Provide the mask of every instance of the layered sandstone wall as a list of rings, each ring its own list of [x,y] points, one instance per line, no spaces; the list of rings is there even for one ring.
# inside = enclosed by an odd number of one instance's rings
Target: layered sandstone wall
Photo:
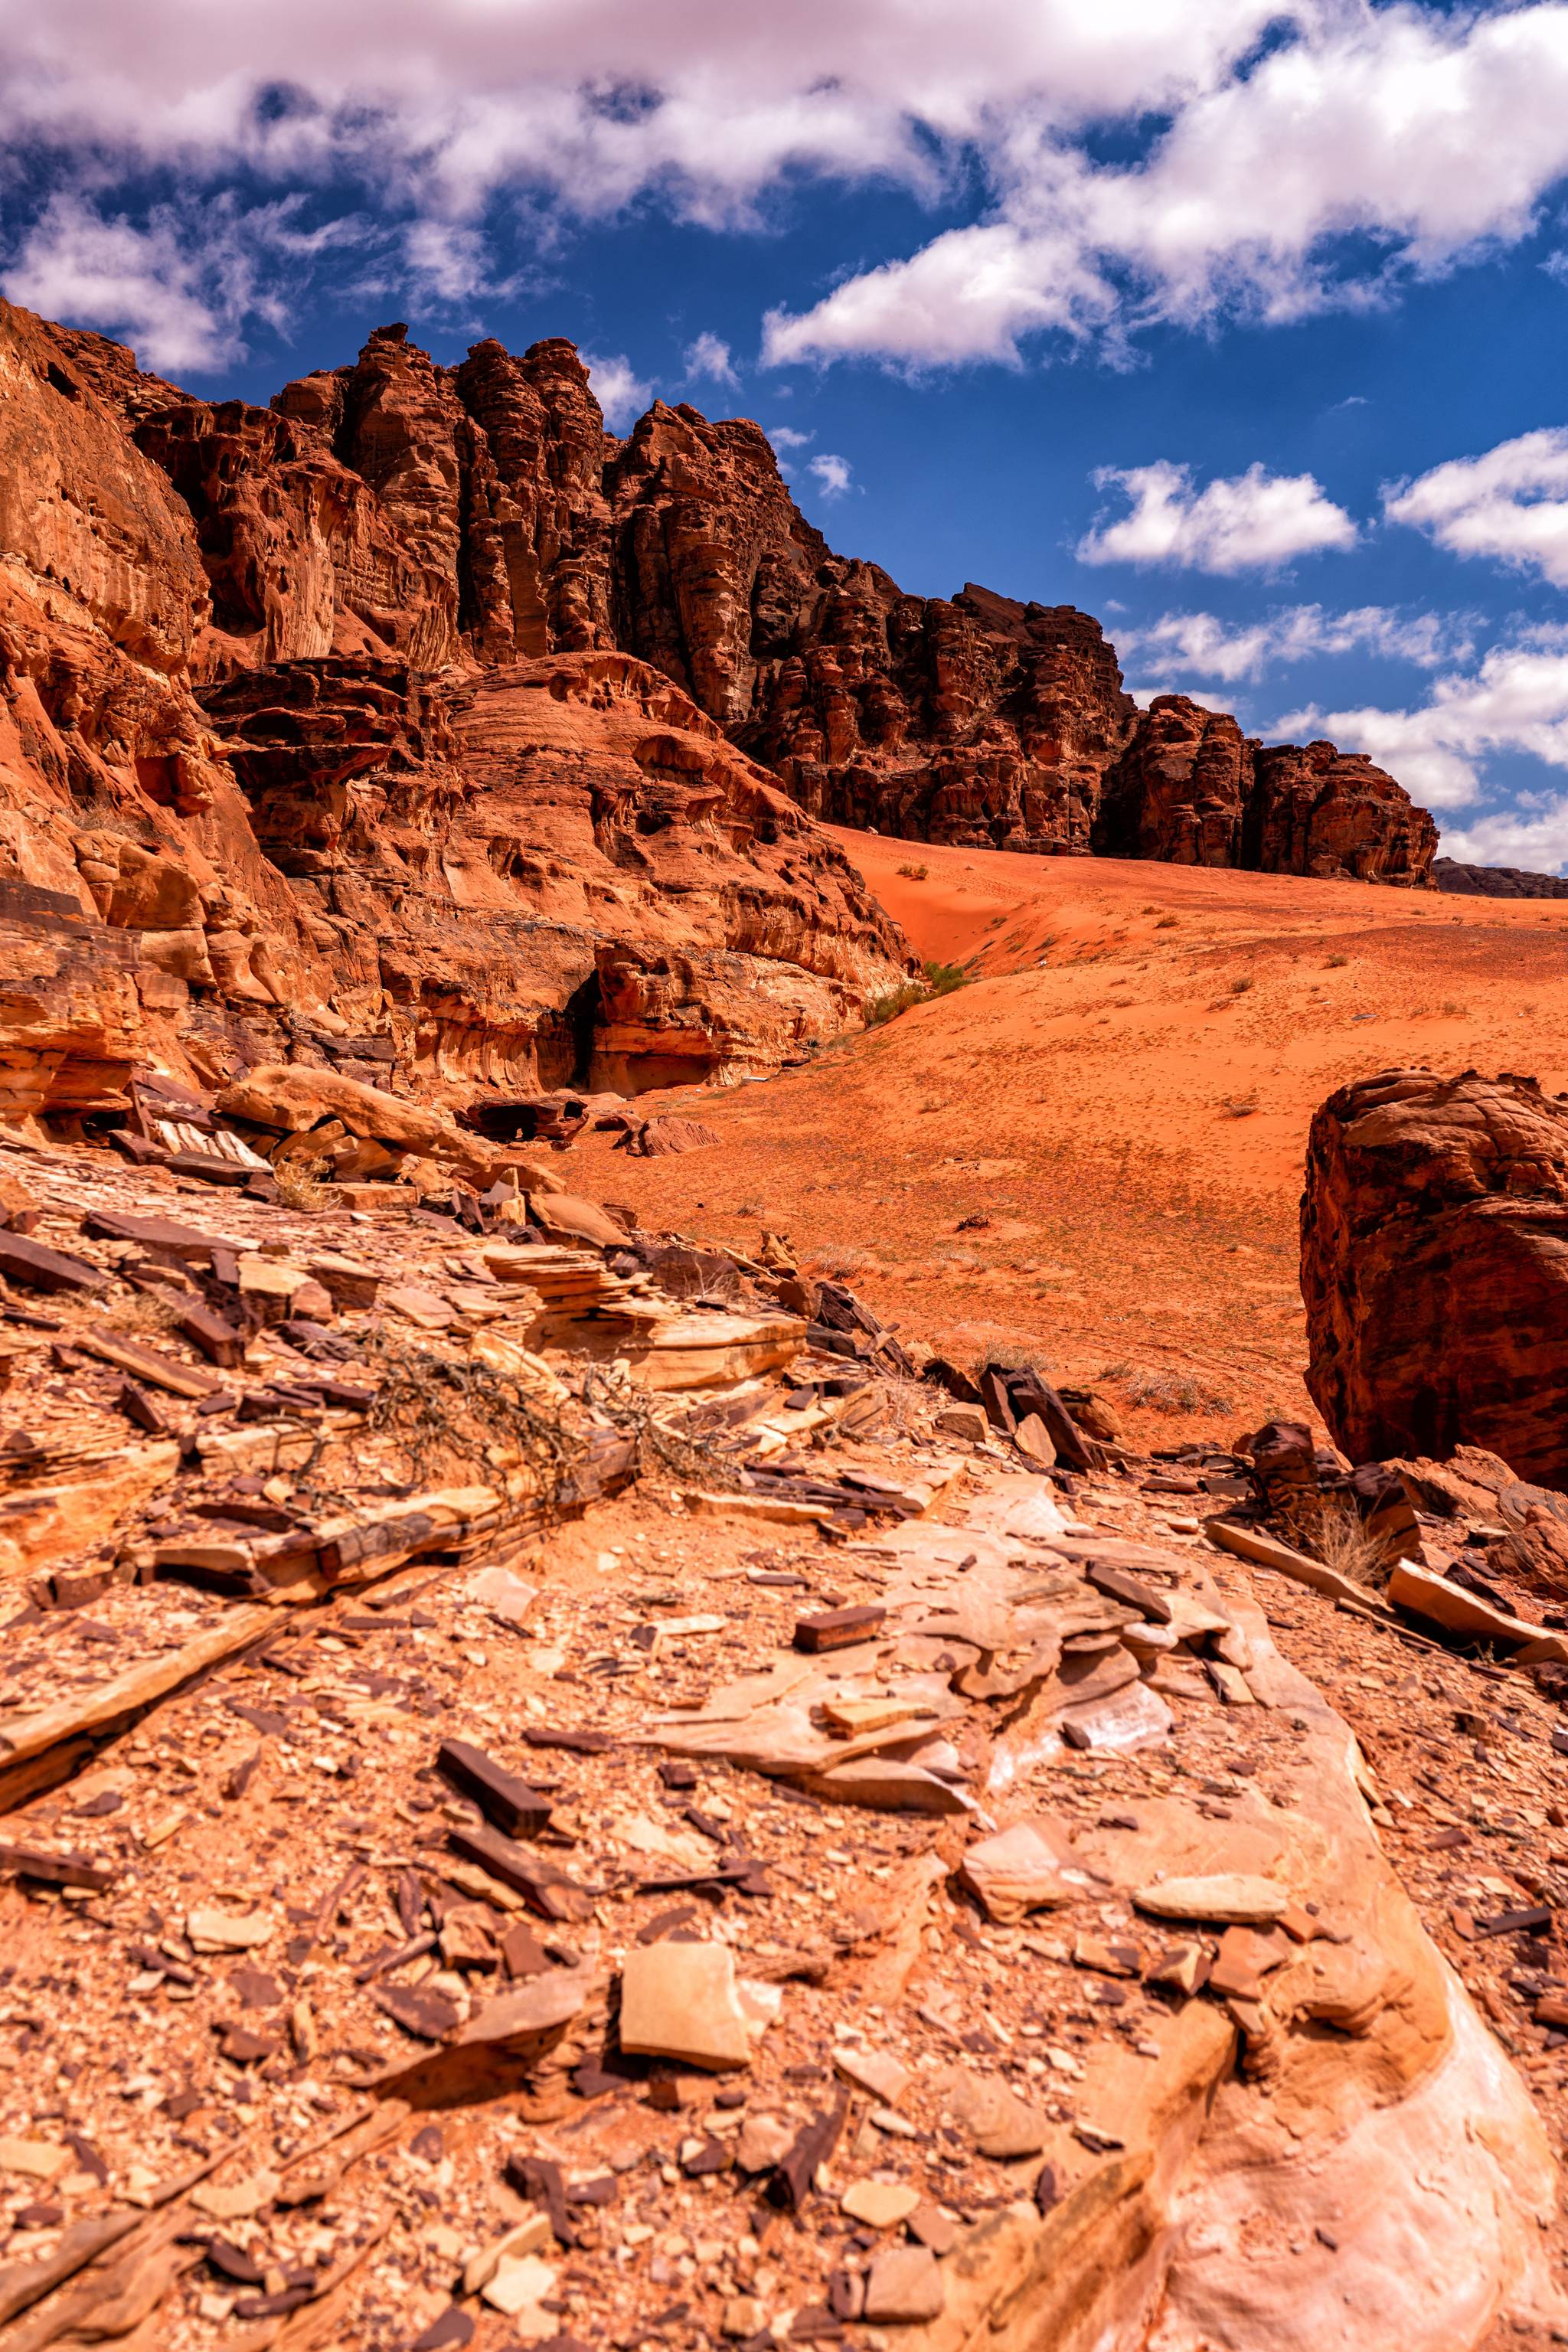
[[[374,337],[355,366],[289,387],[273,409],[196,401],[140,371],[118,347],[0,308],[0,876],[8,973],[0,1022],[0,1116],[111,1104],[140,1058],[213,1084],[257,1063],[340,1057],[374,1041],[378,1074],[437,1090],[561,1083],[605,1068],[631,1091],[668,1075],[667,1027],[685,1076],[766,1070],[857,1021],[868,998],[905,977],[908,951],[837,849],[670,679],[612,648],[602,420],[571,347],[544,344],[519,362],[492,343],[445,372],[392,331]]]
[[[519,357],[487,340],[454,369],[438,366],[395,325],[374,333],[354,362],[289,384],[267,410],[198,403],[105,359],[98,364],[142,446],[165,470],[193,515],[214,612],[199,656],[207,669],[337,654],[395,655],[418,667],[489,667],[563,652],[622,649],[664,671],[814,815],[908,838],[1051,854],[1103,854],[1396,882],[1426,879],[1436,830],[1385,772],[1328,744],[1268,748],[1182,697],[1138,710],[1098,623],[1072,607],[1025,604],[969,583],[952,599],[909,596],[877,565],[837,555],[798,510],[760,427],[656,402],[624,442],[609,436],[573,345],[546,340]]]

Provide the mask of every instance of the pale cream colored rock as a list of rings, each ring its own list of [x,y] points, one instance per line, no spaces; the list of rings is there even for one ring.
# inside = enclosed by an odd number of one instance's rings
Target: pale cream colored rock
[[[871,2093],[879,2101],[896,2106],[910,2081],[910,2069],[886,2053],[860,2049],[850,2043],[835,2048],[834,2060],[837,2071],[850,2083]]]
[[[0,2139],[0,2170],[51,2182],[57,2180],[75,2164],[75,2158],[69,2149],[44,2141],[8,2137]]]
[[[921,2203],[921,2192],[906,2184],[864,2179],[851,2183],[840,2200],[843,2211],[869,2228],[883,2229],[895,2227],[909,2218]]]
[[[478,1572],[464,1588],[465,1598],[509,1623],[519,1625],[524,1622],[538,1597],[539,1588],[516,1576],[510,1570],[493,1566]]]
[[[944,2115],[968,2130],[980,2152],[1000,2162],[1039,2153],[1045,2145],[1048,2126],[1045,2114],[1010,2090],[999,2077],[979,2074],[965,2066],[952,2065],[939,2070],[931,2079],[931,2088]]]
[[[937,2258],[924,2246],[903,2245],[886,2249],[873,2261],[867,2282],[863,2316],[870,2323],[921,2323],[940,2316],[944,2302],[944,2282]]]
[[[461,2290],[464,2296],[479,2293],[495,2276],[502,2265],[539,2252],[554,2242],[549,2219],[543,2211],[534,2211],[499,2239],[471,2256],[464,2267]]]
[[[777,2116],[762,2113],[747,2116],[737,2143],[735,2162],[741,2170],[752,2174],[770,2169],[781,2160],[794,2141],[795,2129],[789,2122]]]
[[[230,1915],[211,1907],[195,1909],[186,1916],[185,1933],[194,1949],[200,1953],[256,1948],[265,1945],[276,1932],[276,1920],[267,1914]]]
[[[1290,1906],[1289,1891],[1270,1879],[1239,1873],[1207,1876],[1178,1877],[1157,1882],[1136,1891],[1132,1899],[1139,1908],[1156,1916],[1173,1919],[1249,1925],[1268,1925],[1279,1919]]]
[[[620,2046],[629,2053],[667,2057],[716,2071],[746,2066],[751,2063],[751,2042],[736,1985],[733,1958],[727,1945],[665,1942],[629,1952],[622,1968]]]
[[[764,2307],[755,2296],[738,2295],[730,2298],[724,2305],[721,2323],[721,2332],[726,2337],[742,2340],[761,2332],[765,2321]]]
[[[959,1872],[960,1882],[979,1899],[989,1918],[1000,1924],[1013,1924],[1036,1909],[1062,1907],[1080,1898],[1089,1884],[1065,1826],[1048,1817],[1037,1817],[1012,1824],[968,1847]]]
[[[482,2289],[484,2300],[516,2322],[539,2305],[542,2297],[552,2294],[558,2275],[555,2266],[541,2260],[533,2253],[516,2258],[503,2258]],[[549,2333],[556,2331],[556,2322],[550,2320]]]
[[[215,2221],[231,2221],[249,2218],[271,2202],[280,2186],[277,2176],[268,2171],[259,2171],[228,2185],[219,2185],[209,2181],[198,2184],[190,2193],[190,2202]]]

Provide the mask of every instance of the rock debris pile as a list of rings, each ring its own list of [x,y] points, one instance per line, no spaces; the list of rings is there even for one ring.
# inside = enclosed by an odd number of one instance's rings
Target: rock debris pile
[[[1401,1548],[1387,1586],[1351,1582],[1300,1545],[1349,1473],[1279,1424],[1232,1452],[1137,1455],[1036,1370],[922,1360],[842,1285],[816,1277],[773,1232],[749,1256],[651,1232],[456,1120],[404,1144],[446,1188],[348,1175],[301,1192],[279,1158],[300,1103],[291,1069],[184,1109],[148,1083],[124,1141],[5,1150],[0,1169],[0,2348],[115,2338],[193,2347],[790,2346],[1200,2345],[1339,2344],[1348,2305],[1367,2339],[1443,2351],[1562,2318],[1548,2258],[1557,2176],[1536,2111],[1508,2056],[1563,2044],[1551,1870],[1527,1901],[1444,1826],[1430,1906],[1411,1900],[1384,1841],[1461,1808],[1443,1757],[1411,1795],[1276,1643],[1270,1622],[1352,1636],[1537,1743],[1545,1797],[1553,1669],[1476,1589],[1502,1572],[1477,1508],[1534,1527],[1500,1464],[1405,1465],[1405,1510],[1368,1496]],[[1427,1587],[1495,1612],[1448,1628]],[[535,1129],[577,1118],[581,1097],[534,1104]],[[1441,1958],[1432,1929],[1470,1977],[1489,2032]]]

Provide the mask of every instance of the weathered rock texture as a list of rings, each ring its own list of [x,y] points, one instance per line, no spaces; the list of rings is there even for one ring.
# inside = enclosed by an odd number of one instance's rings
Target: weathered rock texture
[[[605,1076],[623,1086],[766,1065],[844,1024],[906,967],[903,943],[811,821],[821,816],[921,839],[1420,881],[1431,858],[1432,824],[1381,772],[1325,744],[1263,750],[1227,719],[1171,697],[1140,713],[1097,624],[1071,608],[1018,604],[971,585],[951,601],[907,596],[876,566],[837,556],[796,509],[760,428],[657,403],[625,442],[610,437],[574,347],[547,340],[518,358],[489,340],[447,369],[385,327],[352,363],[289,383],[268,407],[201,401],[140,370],[124,348],[0,307],[0,878],[56,895],[85,924],[71,970],[100,969],[106,1034],[153,1031],[208,1081],[330,1036],[390,1039],[407,1076],[502,1083]],[[20,1050],[11,1104],[60,1102],[47,1054]],[[58,944],[25,950],[25,987],[59,1002]]]
[[[605,1072],[628,1091],[669,1078],[765,1069],[857,1019],[868,997],[904,977],[907,951],[838,850],[668,677],[613,649],[601,417],[571,347],[546,343],[519,362],[490,343],[446,373],[391,331],[374,337],[357,366],[289,387],[275,410],[199,403],[135,369],[129,352],[0,307],[0,920],[6,941],[0,1114],[89,1109],[116,1101],[134,1060],[152,1054],[210,1084],[258,1062],[344,1060],[400,1085],[532,1087]]]
[[[1267,748],[1243,735],[1237,721],[1179,697],[1159,697],[1132,725],[1125,751],[1108,772],[1091,845],[1103,854],[1162,859],[1173,863],[1310,875],[1351,875],[1368,880],[1407,882],[1424,878],[1436,842],[1436,829],[1427,813],[1414,806],[1394,780],[1363,755],[1341,754],[1331,742]]]
[[[1454,894],[1509,898],[1568,898],[1568,877],[1506,867],[1489,867],[1440,857],[1434,861],[1430,877],[1436,888]]]
[[[1301,1212],[1302,1285],[1311,1349],[1308,1384],[1336,1441],[1355,1463],[1402,1455],[1444,1459],[1467,1444],[1500,1455],[1521,1477],[1557,1488],[1568,1482],[1568,1108],[1529,1078],[1393,1070],[1334,1094],[1313,1118]]]

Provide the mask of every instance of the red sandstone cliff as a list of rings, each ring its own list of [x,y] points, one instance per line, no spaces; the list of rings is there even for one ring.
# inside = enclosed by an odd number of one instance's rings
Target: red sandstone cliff
[[[759,427],[657,404],[624,442],[609,436],[575,351],[552,340],[515,357],[491,340],[445,369],[387,327],[349,364],[289,383],[268,407],[199,401],[140,369],[121,346],[0,306],[0,876],[23,933],[44,903],[75,915],[68,982],[39,946],[30,1043],[0,1089],[15,1104],[92,1091],[59,1069],[116,1065],[139,1022],[217,1070],[284,1049],[283,1031],[391,1036],[411,1075],[517,1085],[599,1068],[632,1087],[679,1069],[760,1067],[840,1025],[901,970],[903,944],[811,820],[819,815],[915,838],[1420,881],[1434,848],[1433,825],[1379,770],[1327,744],[1265,749],[1179,698],[1137,711],[1099,625],[1072,608],[1019,604],[971,585],[951,601],[907,596],[876,566],[837,556],[796,509]]]

